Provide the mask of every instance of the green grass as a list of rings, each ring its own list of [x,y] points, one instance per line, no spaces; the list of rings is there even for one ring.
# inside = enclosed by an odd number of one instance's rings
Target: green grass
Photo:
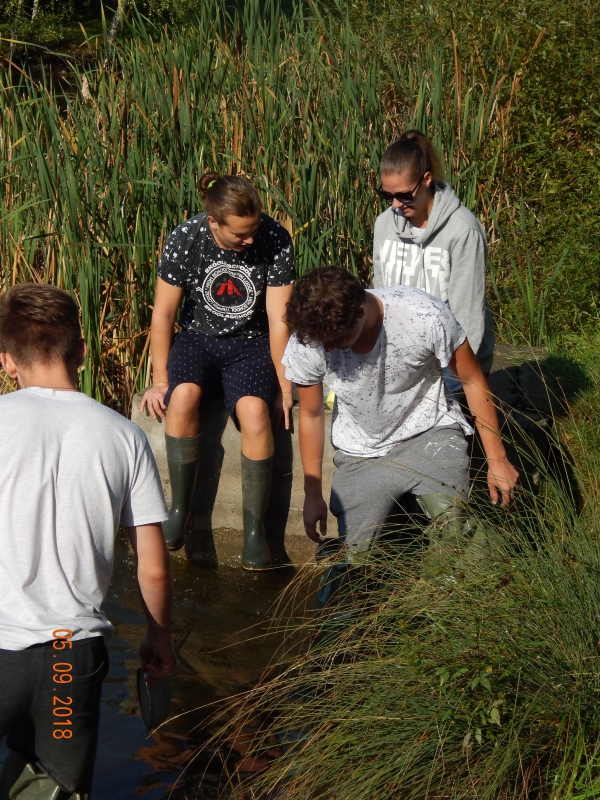
[[[600,372],[596,361],[600,338],[571,337],[549,359],[573,401],[571,416],[555,422],[562,454],[572,465],[571,486],[541,462],[542,482],[537,494],[522,493],[512,510],[504,512],[482,502],[473,509],[497,535],[494,547],[480,560],[448,548],[437,553],[418,549],[409,557],[390,546],[378,550],[326,616],[306,622],[306,644],[251,692],[230,725],[255,733],[251,756],[272,758],[264,774],[247,785],[247,798],[280,797],[289,800],[326,797],[336,800],[432,800],[436,798],[495,800],[587,800],[600,797],[600,675],[597,664],[600,635],[600,454],[596,425],[600,408]]]

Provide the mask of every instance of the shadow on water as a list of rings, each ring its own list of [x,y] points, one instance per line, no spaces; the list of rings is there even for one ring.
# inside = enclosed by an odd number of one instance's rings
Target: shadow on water
[[[178,664],[170,679],[173,718],[151,737],[143,728],[136,698],[135,673],[138,666],[137,649],[146,628],[136,585],[133,558],[124,541],[119,537],[112,583],[104,609],[115,628],[115,635],[109,643],[110,669],[103,688],[99,742],[92,796],[97,800],[123,800],[135,797],[162,800],[176,787],[173,797],[206,800],[219,797],[229,771],[242,755],[225,746],[192,760],[198,747],[212,732],[206,727],[217,706],[255,683],[283,641],[283,633],[270,629],[278,596],[294,577],[294,570],[289,568],[261,573],[247,573],[239,569],[200,570],[180,559],[173,559],[174,589],[174,640]],[[7,752],[3,742],[0,746],[0,767]]]

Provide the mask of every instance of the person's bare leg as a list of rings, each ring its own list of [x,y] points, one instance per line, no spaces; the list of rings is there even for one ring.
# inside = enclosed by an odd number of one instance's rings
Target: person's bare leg
[[[272,456],[274,447],[272,430],[269,409],[266,403],[258,397],[246,396],[239,399],[236,405],[236,412],[240,426],[242,442],[242,454],[247,458],[253,460],[263,460]]]
[[[264,519],[269,500],[272,474],[274,445],[269,410],[267,404],[259,398],[248,396],[240,398],[236,406],[236,412],[240,425],[242,440],[242,479],[244,546],[241,565],[247,570],[259,570],[268,568],[272,562],[265,536]]]
[[[201,388],[194,383],[184,383],[178,385],[172,392],[167,411],[165,425],[165,433],[170,436],[178,438],[196,436],[199,431],[199,409],[201,398]]]
[[[172,550],[176,550],[183,546],[185,539],[185,531],[190,518],[193,497],[197,475],[197,468],[200,444],[199,425],[199,408],[201,397],[201,388],[194,384],[186,383],[177,386],[172,393],[167,411],[165,427],[165,437],[170,480],[172,492],[172,503],[169,518],[162,526],[167,546]]]

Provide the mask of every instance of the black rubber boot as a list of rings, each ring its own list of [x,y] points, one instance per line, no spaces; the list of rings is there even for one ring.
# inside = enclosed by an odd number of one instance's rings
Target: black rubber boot
[[[272,563],[271,555],[265,536],[264,518],[269,501],[273,463],[273,457],[262,460],[251,460],[241,454],[244,544],[242,559],[242,567],[247,570],[259,570],[268,569]]]
[[[336,597],[344,585],[348,582],[350,573],[352,568],[349,564],[345,562],[335,564],[331,565],[323,571],[319,584],[315,601],[315,609],[318,613],[325,608],[326,604],[331,602],[332,598]]]
[[[167,459],[172,493],[172,504],[168,520],[163,523],[163,532],[166,544],[169,550],[178,550],[183,546],[185,539],[185,531],[192,512],[192,502],[196,483],[201,435],[180,438],[165,435]]]

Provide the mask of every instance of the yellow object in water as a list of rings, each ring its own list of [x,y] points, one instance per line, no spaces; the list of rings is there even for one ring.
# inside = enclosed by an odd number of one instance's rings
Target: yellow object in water
[[[333,390],[329,390],[326,401],[325,400],[325,405],[332,410],[334,405],[335,398],[335,394]]]

